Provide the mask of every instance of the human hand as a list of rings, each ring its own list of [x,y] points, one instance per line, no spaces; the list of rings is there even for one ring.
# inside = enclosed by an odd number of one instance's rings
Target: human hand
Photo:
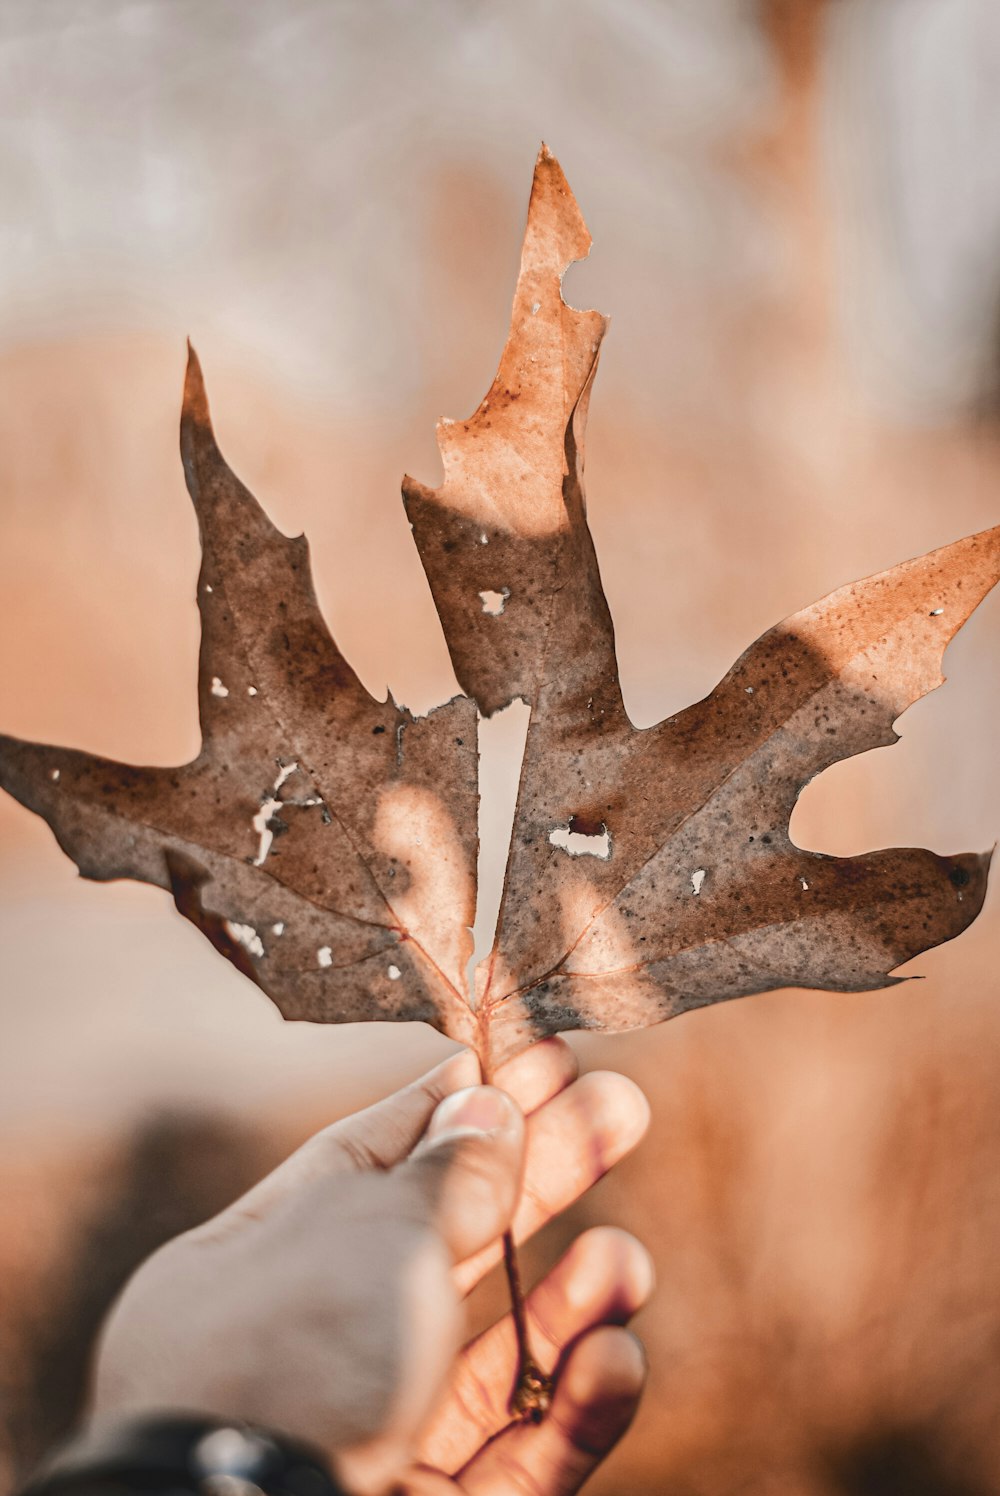
[[[412,1460],[419,1429],[431,1418],[408,1489],[418,1493],[456,1489],[443,1475],[463,1471],[459,1488],[476,1493],[510,1488],[515,1461],[551,1496],[574,1490],[627,1424],[641,1385],[641,1353],[624,1330],[594,1326],[622,1324],[639,1307],[652,1285],[648,1258],[640,1245],[621,1232],[598,1230],[584,1234],[529,1300],[538,1357],[548,1371],[581,1335],[561,1371],[552,1412],[541,1426],[516,1425],[482,1449],[506,1424],[515,1357],[510,1316],[454,1358],[460,1331],[459,1300],[501,1256],[500,1236],[510,1223],[522,1239],[572,1202],[641,1138],[648,1115],[641,1093],[624,1077],[599,1072],[578,1079],[571,1049],[551,1039],[515,1059],[495,1077],[505,1091],[479,1087],[476,1057],[463,1052],[386,1101],[324,1130],[228,1210],[161,1249],[132,1279],[109,1322],[97,1360],[94,1405],[96,1419],[180,1411],[263,1424],[325,1449],[351,1490],[382,1491]]]

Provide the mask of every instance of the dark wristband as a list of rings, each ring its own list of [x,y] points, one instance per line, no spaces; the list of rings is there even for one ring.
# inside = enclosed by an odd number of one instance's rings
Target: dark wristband
[[[134,1491],[158,1496],[268,1496],[346,1496],[319,1453],[288,1438],[251,1425],[181,1415],[129,1420],[82,1436],[54,1455],[23,1490],[20,1496],[126,1496]]]

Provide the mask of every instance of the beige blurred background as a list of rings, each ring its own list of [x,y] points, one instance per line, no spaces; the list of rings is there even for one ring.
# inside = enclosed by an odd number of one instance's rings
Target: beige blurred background
[[[197,539],[175,445],[185,334],[199,347],[226,456],[284,529],[309,533],[321,600],[338,641],[370,687],[424,710],[454,689],[450,666],[398,497],[402,471],[436,482],[435,418],[471,411],[490,382],[504,338],[533,159],[543,137],[560,157],[596,238],[591,258],[566,276],[566,298],[613,314],[590,418],[589,502],[633,719],[645,725],[703,695],[763,628],[836,586],[1000,519],[997,348],[1000,314],[1000,13],[993,0],[425,0],[0,0],[0,730],[145,763],[176,763],[196,753]],[[623,1222],[655,1247],[660,1289],[641,1326],[652,1360],[651,1392],[634,1431],[591,1488],[616,1495],[975,1496],[1000,1489],[1000,905],[995,894],[964,938],[911,964],[924,980],[871,996],[780,993],[701,1011],[643,1036],[577,1044],[586,1062],[625,1068],[648,1088],[656,1121],[642,1152],[531,1254],[537,1271],[585,1219]],[[72,1416],[100,1311],[130,1265],[159,1239],[221,1205],[317,1124],[385,1091],[447,1051],[430,1030],[289,1026],[151,889],[80,881],[42,823],[0,799],[0,1381],[6,1415],[3,1460],[12,1481]],[[991,846],[1000,832],[997,756],[1000,598],[990,599],[948,652],[948,685],[905,715],[901,744],[831,770],[805,792],[792,824],[797,841],[833,853],[920,843],[944,852]],[[510,774],[499,735],[488,768],[483,832],[495,842]]]

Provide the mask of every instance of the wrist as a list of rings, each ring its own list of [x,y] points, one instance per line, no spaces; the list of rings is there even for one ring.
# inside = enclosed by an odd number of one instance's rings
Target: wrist
[[[209,1418],[195,1413],[165,1412],[107,1421],[80,1434],[51,1458],[22,1491],[20,1496],[123,1496],[133,1492],[166,1493],[176,1496],[344,1496],[343,1488],[332,1475],[325,1457],[312,1447],[267,1428],[238,1421]]]

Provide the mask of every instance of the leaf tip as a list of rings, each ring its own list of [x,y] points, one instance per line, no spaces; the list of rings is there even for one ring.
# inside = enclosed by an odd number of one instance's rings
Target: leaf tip
[[[211,430],[211,421],[202,368],[196,351],[188,337],[187,342],[187,357],[182,404],[182,432],[185,425],[196,425]]]
[[[522,271],[529,267],[546,268],[561,277],[571,264],[586,257],[593,242],[578,204],[557,158],[544,142],[536,158],[522,259]]]
[[[431,488],[407,473],[403,475],[401,482],[401,495],[404,506],[408,513],[410,504],[417,501],[434,502],[435,491]]]

